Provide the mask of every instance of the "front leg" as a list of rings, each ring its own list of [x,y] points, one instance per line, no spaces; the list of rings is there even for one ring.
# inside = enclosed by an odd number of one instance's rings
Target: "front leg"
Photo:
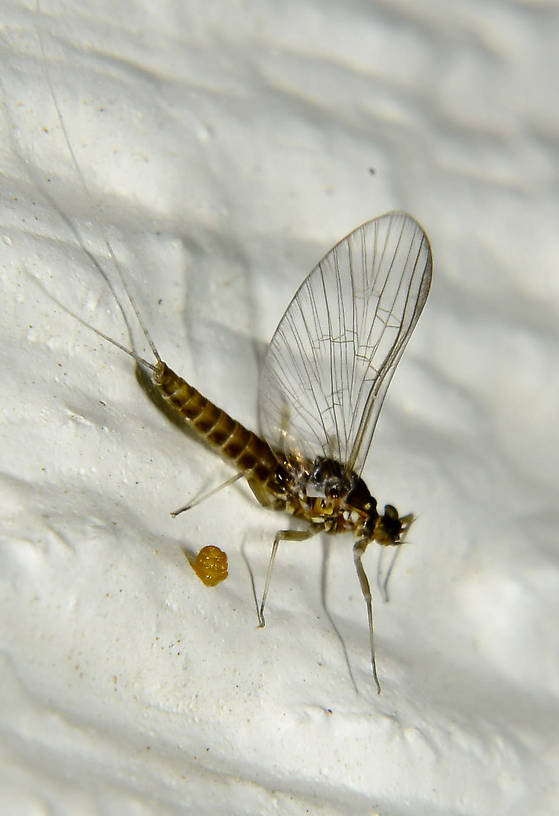
[[[369,629],[371,658],[372,668],[374,680],[377,688],[377,693],[381,694],[381,688],[377,672],[375,654],[373,619],[372,594],[370,589],[370,585],[361,560],[369,542],[368,539],[363,539],[356,542],[353,547],[354,563],[360,583],[362,593],[366,603],[367,609]]]

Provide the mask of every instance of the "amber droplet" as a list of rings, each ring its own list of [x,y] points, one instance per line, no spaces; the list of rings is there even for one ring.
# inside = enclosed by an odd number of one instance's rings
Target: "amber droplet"
[[[202,548],[196,557],[191,563],[192,568],[203,583],[208,586],[214,586],[224,580],[228,577],[228,565],[227,554],[217,547],[211,545]]]

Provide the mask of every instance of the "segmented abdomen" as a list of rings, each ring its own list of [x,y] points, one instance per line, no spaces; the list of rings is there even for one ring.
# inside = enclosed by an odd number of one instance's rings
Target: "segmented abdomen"
[[[153,382],[165,400],[197,433],[250,479],[254,477],[264,483],[272,479],[280,466],[277,458],[270,447],[265,441],[236,421],[171,370],[163,361],[156,364],[153,374]]]

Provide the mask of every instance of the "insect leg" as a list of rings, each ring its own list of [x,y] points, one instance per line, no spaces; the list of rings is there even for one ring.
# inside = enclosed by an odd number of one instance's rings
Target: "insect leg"
[[[385,549],[383,546],[381,549],[378,563],[377,578],[377,583],[382,592],[384,602],[389,602],[388,588],[388,584],[394,568],[396,561],[401,550],[401,546],[396,546],[389,565],[383,580],[381,581],[381,565],[382,559]]]
[[[259,623],[259,628],[265,627],[264,608],[271,580],[274,562],[278,548],[279,542],[283,540],[300,541],[306,540],[321,531],[323,529],[314,527],[303,531],[291,530],[282,530],[277,532],[275,536],[267,569],[264,589],[260,606],[258,613]]]
[[[367,607],[370,641],[371,660],[374,680],[377,687],[378,694],[382,693],[376,667],[374,639],[373,618],[372,596],[368,579],[361,561],[363,555],[367,547],[368,539],[363,539],[356,542],[353,547],[354,561],[362,592]]]
[[[232,484],[243,476],[244,474],[242,471],[235,474],[224,482],[185,505],[170,513],[173,518],[199,504],[216,493]]]

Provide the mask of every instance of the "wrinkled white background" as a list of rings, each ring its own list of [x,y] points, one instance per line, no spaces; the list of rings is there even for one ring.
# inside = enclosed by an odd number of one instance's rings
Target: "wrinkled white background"
[[[557,555],[559,244],[557,13],[550,4],[497,2],[164,2],[28,3],[4,2],[2,65],[0,356],[2,362],[0,606],[0,811],[7,814],[221,814],[549,814],[557,802],[559,565]],[[365,475],[375,496],[419,517],[392,579],[390,604],[376,603],[377,658],[384,691],[379,699],[371,682],[365,609],[353,567],[350,539],[284,544],[276,564],[265,630],[258,630],[250,575],[260,593],[273,534],[289,520],[257,507],[245,487],[236,485],[174,521],[168,512],[231,474],[226,465],[164,418],[136,382],[133,363],[56,306],[53,296],[99,328],[127,343],[121,316],[87,250],[109,270],[108,238],[164,359],[233,415],[255,428],[258,361],[296,286],[330,245],[359,223],[390,209],[407,209],[422,222],[432,241],[435,269],[430,299],[390,389]],[[231,577],[214,590],[200,584],[182,553],[213,543],[228,551]],[[72,162],[53,101],[53,89],[84,183]],[[366,563],[374,577],[377,554],[371,546]]]

